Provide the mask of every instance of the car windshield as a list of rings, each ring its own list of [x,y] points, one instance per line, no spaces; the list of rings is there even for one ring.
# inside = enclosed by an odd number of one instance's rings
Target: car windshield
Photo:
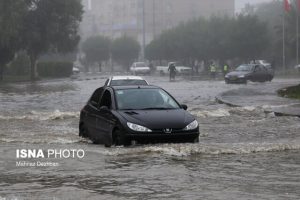
[[[253,66],[251,65],[240,65],[237,69],[236,67],[236,71],[253,71]]]
[[[146,64],[144,63],[136,63],[136,67],[146,67]]]
[[[145,80],[133,79],[125,79],[121,80],[112,80],[110,84],[111,86],[115,86],[130,85],[148,85],[146,81]]]
[[[116,100],[118,108],[118,109],[123,110],[142,110],[163,109],[179,109],[180,107],[176,101],[169,95],[164,91],[161,89],[143,89],[137,88],[139,89],[121,89],[116,91]]]

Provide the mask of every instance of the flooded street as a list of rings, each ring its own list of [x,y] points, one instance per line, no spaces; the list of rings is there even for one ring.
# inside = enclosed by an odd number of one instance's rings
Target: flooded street
[[[87,76],[75,80],[65,79],[55,82],[46,82],[0,85],[0,200],[14,199],[18,200],[27,199],[273,199],[300,199],[300,133],[300,118],[287,116],[277,117],[271,112],[265,112],[265,108],[271,106],[267,100],[261,105],[252,104],[244,107],[231,107],[216,102],[215,97],[222,92],[235,89],[244,90],[259,87],[265,90],[272,90],[280,85],[289,85],[295,82],[283,79],[276,79],[272,82],[262,83],[250,83],[246,85],[228,85],[221,81],[189,81],[181,78],[174,82],[169,82],[167,77],[145,77],[150,84],[157,85],[167,90],[181,103],[188,105],[188,110],[196,116],[200,125],[200,144],[161,144],[106,148],[101,145],[94,145],[88,140],[83,139],[78,136],[79,112],[95,89],[103,85],[106,77]],[[16,158],[16,149],[82,149],[86,152],[84,158],[54,159],[60,166],[52,167],[44,167],[16,166],[16,161],[23,160]],[[46,159],[27,159],[25,161],[48,160]]]

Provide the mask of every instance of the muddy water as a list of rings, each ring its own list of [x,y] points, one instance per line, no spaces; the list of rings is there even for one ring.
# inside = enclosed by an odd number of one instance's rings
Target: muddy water
[[[190,112],[196,116],[200,124],[200,144],[158,144],[141,146],[105,148],[78,137],[78,128],[79,112],[93,91],[104,83],[106,77],[83,77],[78,80],[61,80],[57,82],[41,82],[33,84],[12,84],[0,86],[0,199],[140,199],[300,199],[300,133],[300,119],[296,117],[277,117],[272,113],[264,113],[264,107],[269,106],[267,99],[264,106],[249,106],[234,108],[219,104],[215,102],[215,96],[220,93],[232,89],[263,87],[267,89],[282,84],[289,84],[287,80],[276,80],[272,83],[239,85],[226,85],[221,81],[188,81],[181,79],[171,83],[164,77],[146,77],[151,84],[159,85],[169,91],[179,102],[187,104]],[[82,149],[85,153],[84,158],[43,158],[19,159],[16,154],[16,149],[40,149],[46,152],[50,149]],[[41,162],[56,162],[59,166],[16,166],[17,161],[24,161],[28,163]]]

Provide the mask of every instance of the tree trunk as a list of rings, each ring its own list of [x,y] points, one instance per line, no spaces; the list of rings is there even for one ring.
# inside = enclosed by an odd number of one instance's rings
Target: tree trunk
[[[99,72],[103,71],[102,70],[101,68],[102,66],[102,62],[99,62],[98,64],[99,68]]]
[[[30,55],[30,77],[31,81],[35,81],[37,79],[36,66],[36,56],[32,55]]]

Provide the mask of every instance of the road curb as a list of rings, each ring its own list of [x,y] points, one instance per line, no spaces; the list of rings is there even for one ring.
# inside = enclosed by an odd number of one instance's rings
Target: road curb
[[[224,95],[227,92],[224,92],[220,94],[215,97],[216,101],[217,102],[221,104],[223,104],[227,105],[231,107],[243,107],[243,105],[240,105],[236,103],[231,102],[227,100],[225,100]],[[268,110],[264,108],[263,109],[265,113],[274,113],[275,116],[287,116],[300,117],[300,113],[296,114],[290,113],[286,111],[280,111],[273,109]],[[292,107],[290,106],[287,106],[288,109],[290,107],[292,110]]]

